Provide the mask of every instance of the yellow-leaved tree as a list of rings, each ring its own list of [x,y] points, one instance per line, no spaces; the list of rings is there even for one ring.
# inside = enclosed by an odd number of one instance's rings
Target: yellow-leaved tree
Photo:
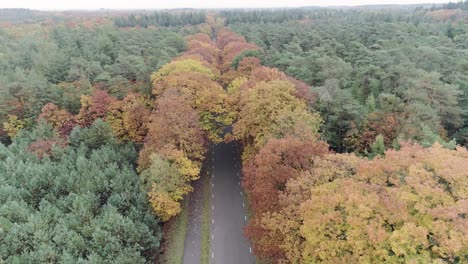
[[[465,219],[468,197],[468,173],[466,166],[468,159],[468,150],[460,147],[455,150],[446,149],[437,143],[433,147],[426,148],[404,142],[400,150],[387,150],[384,157],[378,157],[371,160],[358,158],[347,154],[333,154],[315,159],[313,166],[295,179],[291,179],[280,196],[279,209],[264,214],[261,220],[261,232],[254,233],[254,242],[259,254],[276,259],[280,263],[429,263],[436,262],[463,263],[468,261],[468,233]]]
[[[141,178],[147,191],[150,203],[156,214],[160,217],[162,221],[167,221],[171,217],[176,215],[181,210],[179,201],[183,198],[183,196],[192,190],[192,188],[189,183],[181,174],[177,164],[173,161],[161,157],[156,154],[150,155],[150,166],[141,173]]]
[[[244,91],[240,97],[238,118],[233,127],[233,133],[236,139],[241,141],[245,144],[245,148],[242,159],[246,160],[253,156],[261,147],[265,145],[270,138],[280,138],[287,135],[291,135],[300,137],[305,135],[309,136],[316,135],[322,121],[318,113],[310,113],[307,109],[305,102],[295,96],[294,85],[287,81],[276,80],[268,82],[260,82],[252,88]]]
[[[14,138],[18,133],[20,130],[24,128],[25,122],[17,117],[16,115],[8,115],[8,121],[3,123],[4,132],[5,130],[10,138]]]

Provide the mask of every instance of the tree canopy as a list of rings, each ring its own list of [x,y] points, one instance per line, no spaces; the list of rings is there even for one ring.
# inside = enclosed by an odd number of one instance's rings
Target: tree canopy
[[[0,263],[154,263],[159,261],[160,241],[168,241],[162,232],[183,209],[182,202],[193,189],[193,182],[204,175],[210,144],[235,141],[242,155],[241,183],[251,210],[243,233],[252,243],[253,253],[264,263],[468,263],[467,205],[468,197],[468,126],[468,35],[466,2],[441,5],[320,9],[312,7],[270,10],[179,10],[129,13],[125,11],[49,12],[15,9],[0,11]]]
[[[38,125],[32,133],[19,135],[9,147],[0,144],[0,221],[2,227],[0,233],[0,259],[10,263],[39,262],[88,262],[111,263],[119,262],[146,263],[155,259],[161,235],[157,220],[153,216],[145,194],[140,192],[141,184],[132,164],[137,158],[135,149],[130,145],[118,144],[113,136],[110,126],[98,120],[90,128],[73,130],[69,146],[65,147],[49,136],[53,134],[50,126]],[[38,155],[38,149],[48,148],[48,155]]]

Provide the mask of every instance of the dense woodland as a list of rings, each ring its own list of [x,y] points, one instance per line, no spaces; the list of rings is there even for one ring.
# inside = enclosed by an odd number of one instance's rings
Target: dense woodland
[[[124,16],[119,16],[114,19],[114,24],[119,27],[134,27],[138,26],[141,27],[160,26],[164,27],[173,26],[198,25],[206,22],[206,16],[205,12],[200,11],[196,12],[162,12],[158,11],[151,14],[130,14],[128,17]]]
[[[312,86],[319,99],[312,107],[319,112],[325,121],[322,127],[324,138],[337,152],[356,151],[364,153],[381,133],[388,147],[397,139],[414,140],[430,145],[434,136],[441,135],[440,141],[456,140],[458,144],[467,144],[468,100],[466,96],[468,89],[467,69],[468,71],[468,26],[464,23],[435,23],[430,18],[415,14],[354,11],[347,12],[337,11],[316,12],[307,20],[276,23],[262,23],[248,22],[251,18],[246,14],[245,22],[230,24],[231,28],[262,48],[264,64],[277,68],[294,77],[303,81]],[[259,21],[263,22],[262,15],[258,13]]]
[[[107,13],[100,18],[79,15],[53,20],[42,20],[43,13],[7,9],[8,14],[18,12],[23,18],[0,27],[0,232],[0,263],[61,262],[98,263],[150,263],[158,260],[162,225],[182,211],[181,202],[193,189],[191,183],[199,177],[210,144],[237,141],[241,147],[243,166],[242,186],[247,194],[251,209],[251,216],[244,233],[252,242],[255,255],[266,263],[462,263],[468,262],[467,216],[468,210],[468,37],[466,2],[453,6],[343,10],[309,8],[285,10],[174,11],[123,15]]]

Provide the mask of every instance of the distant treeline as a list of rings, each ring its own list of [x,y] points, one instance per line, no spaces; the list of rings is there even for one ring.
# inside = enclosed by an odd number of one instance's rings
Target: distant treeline
[[[468,1],[460,1],[456,3],[455,2],[451,2],[442,6],[444,7],[441,9],[457,9],[468,10]]]
[[[260,22],[269,23],[279,23],[290,20],[301,20],[308,16],[311,10],[303,9],[284,9],[252,10],[245,10],[237,9],[235,10],[226,10],[221,12],[221,14],[226,20],[226,24],[237,23],[239,22],[244,23],[256,23]]]
[[[348,10],[339,8],[337,9],[313,7],[306,7],[294,9],[279,9],[257,10],[244,10],[240,9],[234,10],[226,10],[219,12],[225,19],[226,25],[238,23],[282,23],[287,21],[310,20],[321,20],[333,18],[337,16],[348,16],[352,14],[358,19],[363,20],[360,16],[361,12],[366,12],[366,16],[365,19],[375,19],[384,20],[388,22],[396,20],[400,20],[404,19],[408,20],[413,19],[413,8],[395,10],[387,9],[383,5],[381,10],[374,7],[372,12],[368,10],[365,11],[358,8]]]
[[[46,12],[43,12],[35,11],[28,9],[13,8],[11,9],[0,9],[0,22],[20,23],[23,22],[39,22],[45,20],[50,13]]]
[[[201,12],[162,12],[158,11],[151,14],[131,14],[127,16],[116,17],[114,20],[114,24],[118,27],[134,27],[138,26],[142,27],[155,26],[161,26],[165,27],[174,26],[193,25],[197,25],[205,22],[205,13]]]

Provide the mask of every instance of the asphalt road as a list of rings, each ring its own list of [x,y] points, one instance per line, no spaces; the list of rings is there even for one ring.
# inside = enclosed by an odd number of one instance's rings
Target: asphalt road
[[[201,243],[202,225],[203,217],[202,219],[203,209],[203,179],[199,179],[193,183],[194,192],[190,193],[189,198],[188,196],[189,201],[188,212],[187,231],[185,240],[184,245],[184,251],[183,264],[200,264],[201,252]],[[212,166],[211,160],[204,165],[206,166]]]
[[[246,264],[255,263],[255,259],[252,253],[251,245],[243,235],[243,229],[247,221],[247,212],[246,205],[244,201],[245,195],[242,191],[240,184],[241,167],[240,156],[236,151],[234,143],[221,143],[213,147],[213,168],[212,191],[212,211],[210,259],[212,264]]]

